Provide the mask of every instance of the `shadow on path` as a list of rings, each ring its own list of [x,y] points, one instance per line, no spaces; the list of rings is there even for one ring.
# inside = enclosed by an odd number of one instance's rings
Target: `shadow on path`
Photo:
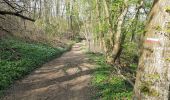
[[[84,46],[84,43],[79,43],[75,44],[70,52],[65,53],[62,57],[55,59],[49,63],[45,64],[40,68],[35,71],[24,79],[20,81],[17,81],[13,86],[12,84],[11,88],[5,91],[5,96],[1,99],[4,100],[90,100],[90,98],[92,94],[92,88],[90,85],[91,74],[94,72],[94,65],[91,64],[86,56],[83,51],[82,46]]]

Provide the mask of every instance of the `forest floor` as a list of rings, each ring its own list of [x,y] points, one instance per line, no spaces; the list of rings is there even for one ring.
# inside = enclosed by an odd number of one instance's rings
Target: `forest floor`
[[[82,43],[76,43],[73,47],[71,51],[64,54],[59,58],[57,58],[48,63],[45,64],[40,68],[36,70],[29,75],[23,79],[18,81],[14,84],[9,89],[5,91],[5,96],[1,99],[4,100],[90,100],[91,96],[93,95],[92,91],[93,89],[91,85],[91,75],[95,70],[95,66],[91,63],[90,63],[89,59],[85,53],[85,51],[82,47],[86,44]]]

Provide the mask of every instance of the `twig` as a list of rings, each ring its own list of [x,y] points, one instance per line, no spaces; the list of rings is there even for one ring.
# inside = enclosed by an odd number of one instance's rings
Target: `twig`
[[[130,85],[134,87],[134,83],[129,79],[122,74],[120,69],[117,67],[114,68],[118,71],[117,72],[122,78],[130,83]]]

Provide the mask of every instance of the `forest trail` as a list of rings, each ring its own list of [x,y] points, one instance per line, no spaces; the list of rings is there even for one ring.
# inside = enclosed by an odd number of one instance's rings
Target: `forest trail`
[[[5,97],[1,100],[90,100],[92,93],[92,88],[90,85],[91,74],[93,73],[95,69],[93,64],[89,63],[88,57],[86,56],[84,51],[82,47],[86,44],[82,42],[83,43],[78,43],[74,45],[71,51],[64,54],[59,58],[55,59],[48,63],[43,65],[42,67],[36,70],[25,78],[21,80],[16,82],[15,84],[11,86],[11,88],[6,91],[5,92]]]

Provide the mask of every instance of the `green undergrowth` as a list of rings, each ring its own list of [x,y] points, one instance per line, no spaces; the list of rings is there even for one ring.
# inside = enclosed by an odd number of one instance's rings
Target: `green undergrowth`
[[[110,66],[111,65],[106,64],[105,58],[104,56],[100,54],[96,54],[88,53],[90,60],[90,61],[95,62],[95,63],[97,66],[97,68],[93,75],[92,81],[92,85],[95,87],[96,93],[94,94],[96,94],[93,99],[96,100],[100,99],[101,100],[131,100],[133,87],[125,80],[121,77],[117,75],[115,70],[114,67]]]
[[[30,43],[23,41],[23,40],[12,37],[6,37],[0,39],[0,94],[2,94],[2,90],[6,89],[8,87],[16,80],[20,79],[31,72],[35,69],[39,67],[43,64],[52,59],[58,57],[64,52],[71,48],[69,45],[68,48],[60,48],[62,47],[55,48],[50,46],[46,44],[38,43]]]

